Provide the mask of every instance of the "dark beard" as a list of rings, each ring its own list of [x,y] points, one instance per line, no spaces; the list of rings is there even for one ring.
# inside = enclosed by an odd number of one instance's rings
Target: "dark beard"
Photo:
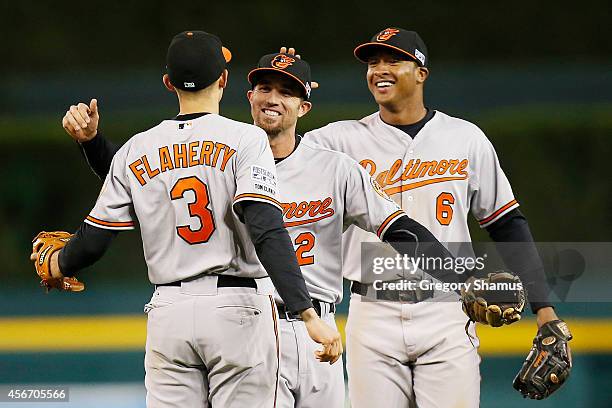
[[[267,123],[265,121],[261,121],[258,123],[256,123],[256,125],[266,132],[269,137],[273,137],[278,136],[278,135],[281,131],[281,127],[279,126],[272,127]]]

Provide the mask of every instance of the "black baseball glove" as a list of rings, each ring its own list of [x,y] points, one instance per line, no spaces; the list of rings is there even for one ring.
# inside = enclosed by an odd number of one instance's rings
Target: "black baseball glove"
[[[525,398],[538,399],[544,399],[561,387],[568,377],[572,366],[571,355],[568,348],[567,342],[573,338],[565,322],[561,320],[555,320],[542,325],[534,339],[533,345],[521,369],[513,381],[513,387],[521,393]]]

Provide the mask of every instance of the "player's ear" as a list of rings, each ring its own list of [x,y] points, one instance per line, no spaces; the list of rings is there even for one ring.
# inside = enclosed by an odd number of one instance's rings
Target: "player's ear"
[[[308,101],[304,100],[300,105],[298,112],[298,118],[300,118],[307,114],[312,108],[312,103]]]
[[[428,77],[429,76],[429,72],[428,68],[424,67],[417,67],[416,75],[418,83],[424,83]]]
[[[171,84],[168,74],[164,74],[162,78],[162,81],[164,85],[167,90],[174,93],[176,91],[175,87]]]
[[[229,73],[227,69],[224,69],[220,77],[219,86],[221,88],[226,88],[228,84]]]
[[[252,90],[248,90],[246,94],[248,100],[251,101],[252,99],[252,98],[254,91]]]

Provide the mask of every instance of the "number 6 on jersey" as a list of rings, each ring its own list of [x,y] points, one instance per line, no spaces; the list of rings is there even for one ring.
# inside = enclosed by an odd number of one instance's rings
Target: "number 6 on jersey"
[[[439,223],[444,226],[448,226],[452,220],[453,214],[453,208],[452,206],[455,202],[455,198],[451,193],[447,192],[443,192],[437,197],[436,204],[436,217]]]

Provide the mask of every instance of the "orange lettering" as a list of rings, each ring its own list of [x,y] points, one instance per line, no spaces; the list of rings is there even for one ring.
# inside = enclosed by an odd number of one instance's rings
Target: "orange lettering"
[[[436,174],[441,175],[443,175],[447,170],[449,166],[449,164],[447,160],[441,160],[438,165],[437,169],[436,170]]]
[[[158,175],[160,172],[160,170],[158,169],[154,169],[156,170],[152,171],[148,161],[148,159],[146,155],[143,155],[142,158],[143,163],[147,173],[148,177],[151,179]]]
[[[208,141],[203,141],[202,144],[202,148],[200,156],[200,163],[204,163],[208,166],[212,165],[211,164],[210,156],[213,151],[214,147],[214,142]]]
[[[313,217],[317,215],[319,212],[322,204],[320,200],[316,201],[311,201],[310,206],[309,216]]]
[[[232,149],[228,146],[225,146],[224,153],[222,161],[220,168],[221,171],[224,171],[228,161],[236,152],[236,150]]]
[[[418,177],[419,167],[420,161],[418,158],[412,167],[408,175],[408,179],[413,179]]]
[[[367,159],[365,159],[360,161],[360,165],[366,169],[372,177],[373,177],[376,171],[376,165],[373,160]],[[367,168],[370,167],[370,169]]]
[[[168,170],[173,170],[174,168],[170,154],[167,146],[162,146],[159,150],[160,163],[161,171],[164,172]]]
[[[331,205],[332,201],[332,198],[328,197],[323,200],[323,201],[320,208],[319,213],[323,215],[330,215],[334,213],[334,210],[331,208],[327,208]]]
[[[307,212],[309,208],[309,206],[307,202],[301,202],[297,207],[297,209],[295,215],[298,218],[302,218]]]
[[[291,203],[282,203],[283,210],[283,214],[286,218],[290,219],[294,217],[294,214],[297,207],[297,203],[293,202]]]
[[[129,167],[132,172],[135,176],[141,185],[141,186],[145,186],[146,182],[142,176],[143,173],[144,175],[145,170],[138,167],[143,164],[141,159],[138,159],[129,165]]]
[[[298,203],[294,202],[288,203],[282,203],[283,213],[284,219],[289,220],[295,218],[304,218],[308,213],[309,219],[308,219],[284,223],[286,227],[290,227],[308,224],[316,222],[329,217],[335,214],[334,208],[329,208],[333,201],[329,196],[322,201],[314,200],[309,202],[305,201]]]
[[[400,159],[395,160],[388,170],[384,170],[377,174],[375,172],[377,167],[374,161],[370,159],[364,159],[360,163],[365,169],[370,171],[370,173],[382,187],[387,187],[383,190],[390,195],[399,193],[432,184],[437,183],[459,180],[465,180],[468,176],[469,161],[466,159],[460,160],[458,159],[423,161],[419,159],[410,159],[404,167],[401,175],[398,174],[404,162]],[[442,176],[449,173],[456,177],[445,177],[431,178],[406,184],[401,183],[410,180],[422,178],[428,176],[433,177],[438,176]],[[394,185],[396,187],[388,187]]]
[[[174,146],[173,144],[174,156],[174,164],[176,168],[180,167],[187,168],[187,153],[185,144],[175,144]]]
[[[434,161],[425,161],[420,164],[418,177],[421,178],[425,176],[427,172],[431,170],[438,163]]]
[[[188,166],[191,167],[198,165],[199,163],[196,158],[197,153],[196,150],[199,144],[199,142],[190,142],[189,145],[188,149],[189,155],[189,159]]]
[[[401,168],[403,163],[401,159],[397,159],[393,164],[390,169],[386,176],[385,183],[383,184],[379,183],[383,187],[387,185],[391,185],[401,180],[401,176],[393,181],[393,178]]]
[[[469,160],[465,159],[461,161],[457,170],[459,174],[467,176],[467,172],[466,169],[468,166],[468,161]]]
[[[414,161],[414,159],[410,159],[406,166],[405,167],[404,171],[401,177],[401,180],[404,181],[409,179],[409,172],[413,165]]]
[[[215,143],[216,150],[215,151],[213,160],[212,165],[214,167],[216,167],[217,162],[221,149],[223,149],[226,145],[221,143],[217,143],[219,142]]]

